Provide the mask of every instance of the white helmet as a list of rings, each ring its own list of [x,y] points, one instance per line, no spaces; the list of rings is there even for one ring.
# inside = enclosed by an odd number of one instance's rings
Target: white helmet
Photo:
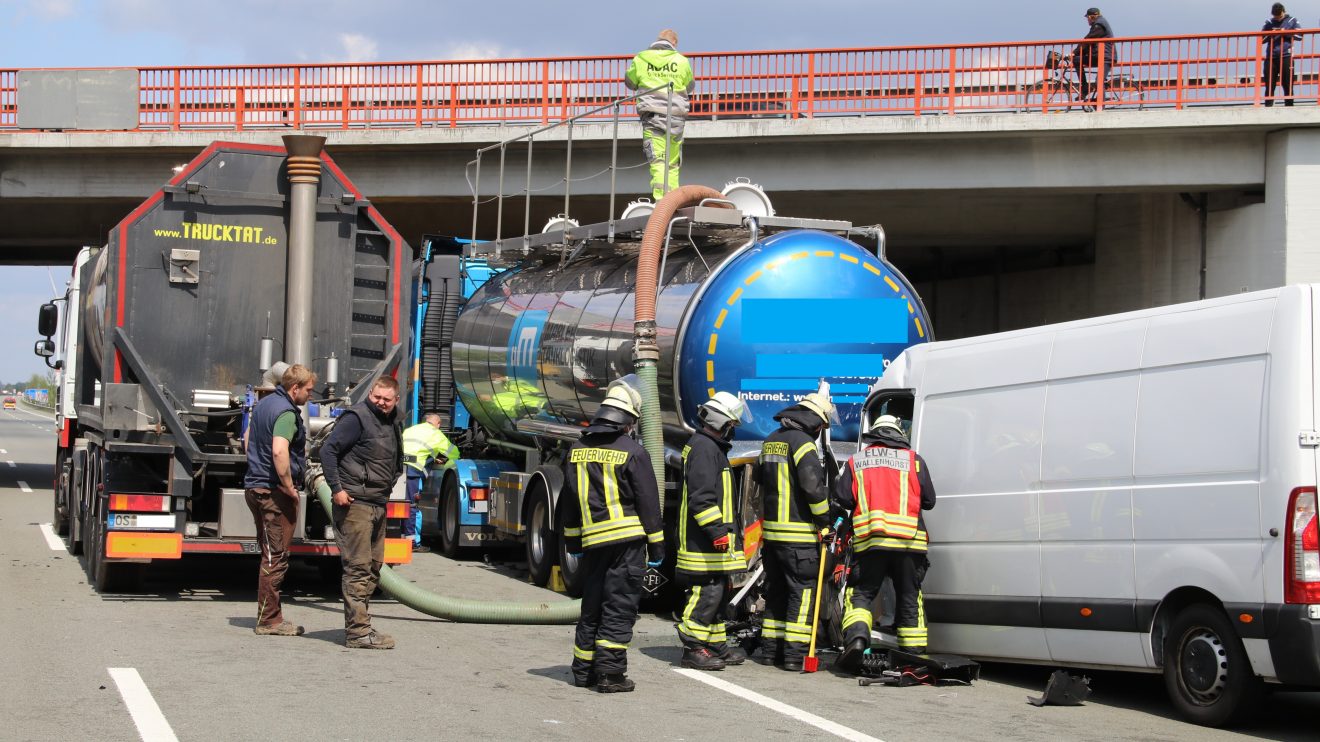
[[[630,374],[610,383],[608,387],[606,397],[601,403],[602,407],[612,407],[622,411],[635,418],[639,417],[643,402],[640,390],[640,382],[636,374]]]
[[[698,407],[697,414],[702,423],[717,431],[723,429],[725,425],[731,424],[736,427],[751,420],[750,415],[744,402],[736,396],[728,392],[721,391],[716,393],[708,400]]]
[[[878,417],[873,421],[868,431],[877,434],[885,434],[901,438],[905,440],[907,437],[900,420],[894,415],[885,414]]]
[[[799,404],[819,416],[825,425],[837,425],[840,421],[836,409],[830,399],[828,392],[817,391],[806,395],[800,400]]]

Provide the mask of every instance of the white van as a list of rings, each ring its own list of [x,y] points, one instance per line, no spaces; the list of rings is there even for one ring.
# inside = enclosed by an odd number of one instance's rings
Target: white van
[[[1018,331],[914,346],[893,362],[871,392],[865,410],[868,420],[885,411],[912,420],[912,445],[928,462],[939,502],[926,516],[931,538],[931,566],[923,588],[932,650],[1000,661],[1162,672],[1170,697],[1184,717],[1207,726],[1231,723],[1256,706],[1265,683],[1320,689],[1320,541],[1316,513],[1320,354],[1320,285],[1302,285]]]

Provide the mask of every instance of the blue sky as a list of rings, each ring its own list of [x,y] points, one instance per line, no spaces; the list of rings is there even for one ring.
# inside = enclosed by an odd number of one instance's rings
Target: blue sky
[[[383,61],[626,54],[645,46],[662,26],[677,29],[682,50],[711,51],[967,43],[1080,37],[1087,30],[1082,14],[1089,4],[1098,4],[1120,36],[1255,31],[1265,21],[1271,3],[1236,0],[1115,0],[1100,3],[1051,0],[995,0],[991,2],[897,2],[881,0],[670,2],[546,2],[542,0],[465,1],[357,0],[223,0],[0,0],[0,68],[210,65]],[[0,382],[45,371],[44,363],[31,354],[37,306],[50,297],[46,268],[0,267]],[[1305,27],[1317,26],[1320,4],[1293,7]],[[60,290],[68,269],[53,269]],[[0,133],[0,172],[3,168],[3,137]]]

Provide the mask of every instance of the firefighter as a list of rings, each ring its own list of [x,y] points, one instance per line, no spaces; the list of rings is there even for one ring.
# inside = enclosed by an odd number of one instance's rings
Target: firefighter
[[[882,414],[862,437],[863,448],[850,458],[835,486],[836,503],[852,513],[857,580],[844,597],[848,606],[843,617],[845,648],[838,662],[841,669],[855,672],[869,644],[873,620],[871,607],[886,577],[891,578],[896,595],[897,633],[899,649],[921,655],[927,648],[927,631],[920,587],[925,572],[928,538],[921,512],[935,507],[936,495],[925,461],[912,450],[898,417]]]
[[[418,504],[418,498],[432,461],[437,461],[443,465],[458,458],[458,450],[440,430],[441,416],[435,413],[426,413],[422,422],[403,430],[402,441],[407,478],[407,494],[410,510],[410,515],[403,528],[404,537],[413,539],[415,553],[424,553],[430,550],[421,544],[421,513]]]
[[[766,581],[766,602],[763,634],[768,650],[766,659],[787,671],[801,671],[810,640],[813,598],[819,563],[818,542],[829,531],[829,495],[824,468],[816,440],[837,416],[827,394],[815,392],[775,415],[781,427],[766,438],[759,457],[758,476],[763,497],[764,564]]]
[[[678,188],[683,134],[689,109],[689,95],[694,85],[692,68],[687,58],[677,51],[678,39],[674,30],[666,29],[660,32],[655,42],[633,58],[625,76],[625,86],[632,91],[648,91],[638,97],[636,104],[643,131],[643,151],[650,164],[651,185],[654,199],[658,202],[667,192]]]
[[[569,450],[564,466],[565,480],[563,507],[565,545],[570,553],[581,558],[583,593],[573,652],[572,672],[575,687],[593,687],[603,693],[634,691],[634,682],[626,677],[628,648],[641,599],[643,576],[648,565],[657,566],[664,560],[664,543],[656,479],[646,450],[630,436],[642,405],[639,382],[634,374],[612,383],[593,420]]]
[[[729,575],[746,569],[739,528],[735,518],[733,476],[727,455],[737,426],[750,420],[746,406],[739,398],[729,392],[718,392],[697,409],[701,427],[683,449],[683,494],[680,506],[676,575],[691,590],[677,630],[684,649],[681,666],[701,670],[718,670],[745,662],[746,654],[741,648],[728,646],[724,622],[720,618],[728,591]]]

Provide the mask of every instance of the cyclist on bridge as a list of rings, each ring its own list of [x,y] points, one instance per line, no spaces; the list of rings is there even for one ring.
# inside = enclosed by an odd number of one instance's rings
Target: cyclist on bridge
[[[1113,42],[1091,42],[1090,39],[1109,39],[1114,37],[1113,29],[1097,7],[1087,8],[1085,16],[1090,26],[1088,33],[1072,53],[1072,61],[1079,78],[1081,100],[1090,100],[1091,86],[1086,73],[1086,67],[1096,67],[1096,80],[1102,79],[1105,75],[1105,71],[1113,66],[1115,59],[1115,46]],[[1103,58],[1100,53],[1100,46],[1103,46]]]

